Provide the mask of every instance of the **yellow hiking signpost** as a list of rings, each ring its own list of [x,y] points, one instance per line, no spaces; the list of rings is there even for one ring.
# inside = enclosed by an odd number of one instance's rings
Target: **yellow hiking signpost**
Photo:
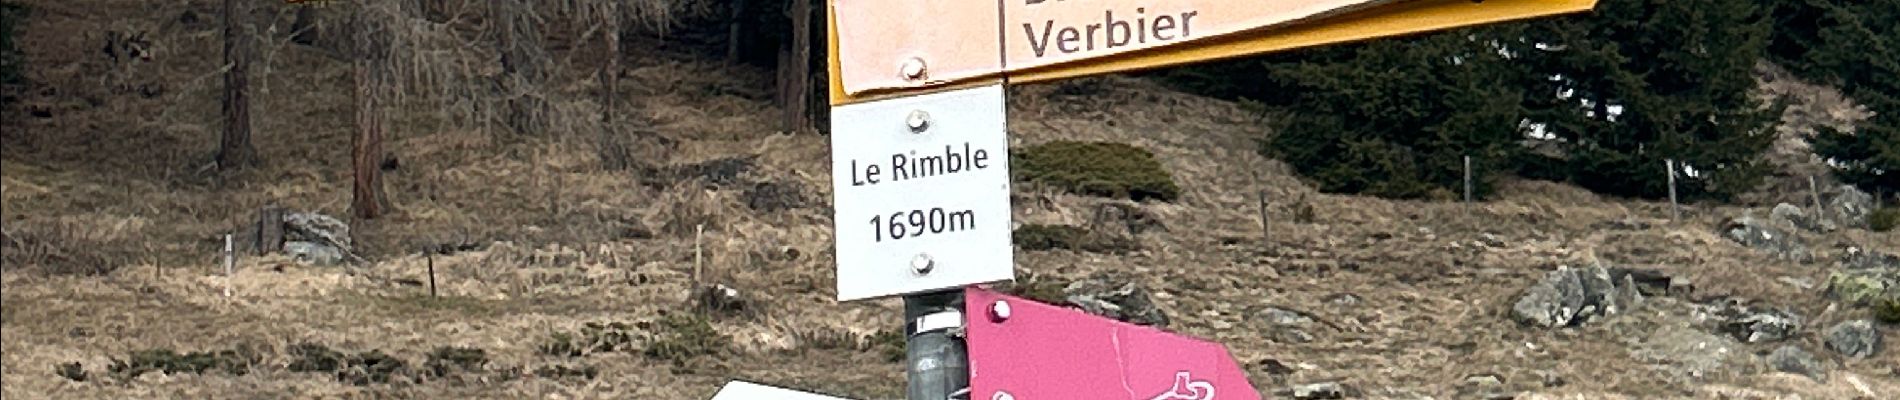
[[[984,2],[836,0],[828,4],[831,104],[838,105],[988,82],[1029,83],[1179,65],[1331,44],[1586,11],[1594,7],[1596,0],[1343,0],[1321,1],[1263,0],[1241,1],[1178,0],[1002,0],[994,11],[981,6]],[[921,79],[908,79],[906,68],[920,68]],[[1219,18],[1215,11],[1245,14],[1242,18]],[[1015,10],[1039,10],[1037,14],[1011,16]]]
[[[1245,400],[1261,398],[1221,346],[1166,332],[1150,332],[1092,315],[1067,315],[1065,310],[987,291],[977,285],[1014,279],[1014,258],[1006,84],[1048,81],[1146,69],[1590,10],[1597,0],[995,0],[828,0],[831,151],[837,300],[848,301],[903,296],[908,399],[1094,398],[1161,399],[1213,399]],[[1090,360],[1122,360],[1123,353],[1151,340],[1153,354],[1115,368],[1089,369]],[[1018,351],[1051,346],[1065,349],[1048,358]],[[1110,331],[1115,339],[1093,347],[1075,337],[1102,337]],[[757,388],[740,385],[733,393]]]

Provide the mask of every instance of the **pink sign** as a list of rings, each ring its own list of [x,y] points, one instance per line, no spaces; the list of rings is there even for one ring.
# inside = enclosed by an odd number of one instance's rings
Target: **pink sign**
[[[1016,399],[1257,400],[1261,397],[1222,345],[1146,327],[1122,322],[972,287],[966,290],[968,324],[967,339],[973,399]]]

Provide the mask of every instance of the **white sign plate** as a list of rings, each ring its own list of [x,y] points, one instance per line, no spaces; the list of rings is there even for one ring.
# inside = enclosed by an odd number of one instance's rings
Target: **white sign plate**
[[[839,106],[832,109],[832,154],[838,301],[846,301],[930,291],[1013,279],[1010,193],[1004,89],[999,85],[981,87]]]
[[[732,381],[725,385],[710,400],[848,400],[841,398],[814,394],[738,381]]]

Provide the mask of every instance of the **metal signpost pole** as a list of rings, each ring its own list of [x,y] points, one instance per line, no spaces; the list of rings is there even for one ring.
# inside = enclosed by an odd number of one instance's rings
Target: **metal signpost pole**
[[[969,367],[962,315],[963,297],[961,290],[948,291],[904,296],[906,326],[907,400],[969,399]]]

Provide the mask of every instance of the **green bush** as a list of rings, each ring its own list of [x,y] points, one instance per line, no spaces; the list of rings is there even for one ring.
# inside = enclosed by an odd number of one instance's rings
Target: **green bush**
[[[1127,144],[1103,142],[1056,141],[1019,150],[1013,153],[1012,168],[1016,180],[1044,185],[1081,195],[1130,199],[1138,201],[1151,199],[1163,201],[1172,201],[1178,198],[1180,190],[1171,176],[1151,152]]]
[[[1900,324],[1900,296],[1888,296],[1875,301],[1872,305],[1872,313],[1876,320],[1889,324]]]
[[[1870,229],[1877,232],[1888,232],[1900,226],[1900,207],[1885,207],[1877,210],[1869,216],[1869,221]]]

